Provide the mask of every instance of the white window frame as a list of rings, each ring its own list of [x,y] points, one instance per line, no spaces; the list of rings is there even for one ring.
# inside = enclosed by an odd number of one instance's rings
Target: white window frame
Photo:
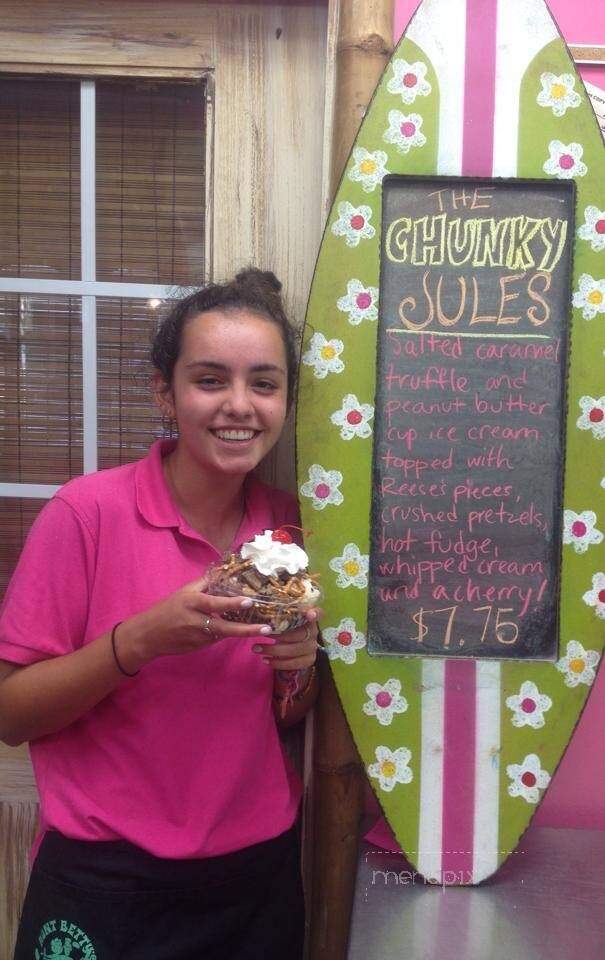
[[[120,297],[132,299],[159,300],[173,299],[183,294],[183,286],[137,283],[96,281],[96,86],[94,80],[80,80],[80,94],[81,272],[81,280],[55,280],[32,278],[0,277],[0,293],[61,295],[81,298],[83,427],[83,473],[89,473],[98,470],[97,391],[97,351],[96,302],[98,297]],[[0,497],[50,499],[62,484],[38,484],[18,482],[0,482]],[[211,194],[209,181],[211,174],[211,98],[207,89],[206,101],[207,119],[205,220],[208,225],[211,220],[208,202]],[[210,276],[210,235],[207,229],[205,239],[206,275]]]

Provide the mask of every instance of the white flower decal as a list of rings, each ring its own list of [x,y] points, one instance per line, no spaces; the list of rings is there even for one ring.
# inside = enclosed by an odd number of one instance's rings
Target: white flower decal
[[[350,279],[347,284],[347,294],[338,299],[337,306],[340,311],[348,313],[349,322],[353,325],[358,325],[365,319],[376,320],[378,315],[377,303],[378,299],[378,288],[371,286],[365,287],[359,279]]]
[[[512,764],[507,766],[507,775],[512,781],[508,786],[508,792],[511,797],[521,797],[531,804],[536,804],[539,800],[539,791],[545,789],[550,782],[550,776],[548,772],[542,769],[539,757],[535,754],[528,754],[521,764]]]
[[[579,227],[577,233],[580,238],[589,241],[593,250],[598,252],[605,249],[605,211],[600,210],[595,205],[591,205],[585,208],[584,215],[585,221],[583,225]]]
[[[549,158],[543,165],[544,172],[560,179],[569,179],[579,176],[584,176],[587,172],[587,166],[582,160],[583,148],[580,144],[573,142],[567,145],[558,140],[554,140],[549,143]]]
[[[563,544],[572,544],[577,553],[584,553],[591,544],[601,543],[603,539],[603,533],[596,528],[596,514],[592,511],[584,511],[578,514],[571,510],[564,510]]]
[[[592,577],[592,589],[583,594],[583,599],[586,604],[590,606],[594,606],[596,614],[599,618],[605,619],[605,573],[599,572]]]
[[[391,792],[396,784],[408,784],[413,778],[412,770],[408,766],[411,756],[411,751],[405,747],[401,747],[392,752],[388,747],[380,745],[375,750],[376,762],[368,765],[367,770],[370,777],[378,779],[380,788],[386,792]]]
[[[431,85],[426,79],[427,65],[419,60],[411,64],[403,59],[397,59],[392,62],[393,75],[387,84],[387,92],[400,95],[402,100],[405,104],[413,103],[418,96],[427,96],[431,91]]]
[[[579,401],[579,405],[582,411],[581,415],[578,419],[576,424],[579,429],[586,430],[591,430],[596,439],[605,439],[605,395],[597,399],[588,396],[584,396]]]
[[[565,675],[565,685],[575,689],[580,683],[591,686],[595,678],[595,669],[600,659],[600,654],[593,650],[585,650],[578,641],[571,641],[567,644],[566,655],[557,661],[556,668]]]
[[[300,492],[303,496],[311,498],[313,507],[317,510],[322,510],[329,504],[339,506],[343,501],[343,496],[339,489],[344,476],[337,470],[328,471],[318,464],[314,464],[308,469],[309,480],[300,486]]]
[[[322,628],[322,638],[329,660],[340,660],[348,665],[356,663],[357,651],[366,646],[366,639],[364,634],[357,630],[355,621],[351,618],[343,618],[336,628]]]
[[[528,681],[523,681],[518,694],[510,696],[506,699],[506,705],[513,713],[511,720],[514,726],[518,727],[529,726],[535,729],[543,727],[545,722],[544,713],[552,707],[552,699],[546,695],[540,693],[535,683]]]
[[[426,138],[421,131],[422,123],[422,117],[415,113],[407,116],[397,110],[393,110],[388,113],[389,126],[383,135],[383,141],[394,144],[400,153],[407,154],[413,146],[422,147],[426,142]]]
[[[381,183],[385,175],[389,172],[385,166],[388,158],[386,152],[379,150],[370,152],[363,147],[354,147],[353,152],[353,165],[348,175],[350,180],[361,183],[365,192],[373,192],[377,185]]]
[[[317,332],[312,335],[308,350],[302,355],[302,362],[306,365],[313,367],[315,378],[324,379],[328,373],[340,373],[344,370],[345,366],[340,356],[344,348],[343,342],[337,339],[327,340],[322,333]]]
[[[368,570],[369,556],[361,554],[358,545],[349,542],[345,547],[341,556],[332,558],[329,563],[330,569],[337,573],[336,585],[341,588],[346,588],[350,586],[354,586],[360,589],[365,588],[368,582]]]
[[[543,90],[538,94],[537,102],[541,107],[551,108],[554,115],[561,118],[568,109],[578,107],[581,102],[581,96],[574,90],[575,78],[570,74],[563,74],[559,76],[547,72],[542,74],[540,78]]]
[[[331,422],[341,428],[340,433],[343,440],[350,440],[355,437],[364,438],[371,437],[372,429],[369,422],[374,417],[374,409],[370,404],[360,403],[355,395],[349,394],[343,398],[341,409],[331,414]]]
[[[358,245],[361,239],[370,239],[374,237],[376,230],[370,223],[372,216],[372,209],[366,205],[355,207],[347,201],[338,204],[338,218],[332,225],[332,233],[336,236],[344,236],[347,246],[354,247]]]
[[[392,724],[394,714],[404,713],[408,708],[408,701],[400,695],[401,691],[401,684],[398,679],[390,678],[383,684],[375,682],[369,683],[365,689],[370,699],[363,706],[363,710],[366,715],[377,718],[380,724],[384,726]]]
[[[596,279],[588,274],[581,274],[579,281],[579,288],[573,295],[573,306],[577,308],[582,308],[583,319],[592,320],[599,313],[605,313],[605,279]]]

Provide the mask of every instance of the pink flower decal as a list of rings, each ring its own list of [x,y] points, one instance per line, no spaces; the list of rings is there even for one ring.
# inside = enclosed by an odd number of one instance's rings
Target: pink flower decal
[[[521,764],[512,764],[507,766],[507,775],[512,781],[508,786],[508,792],[511,797],[521,797],[529,803],[537,805],[539,798],[539,791],[545,789],[550,782],[550,774],[541,768],[540,758],[535,754],[528,754]]]
[[[421,61],[410,63],[403,59],[394,59],[392,63],[393,75],[387,84],[388,92],[400,96],[403,103],[411,104],[420,96],[427,96],[431,91],[431,85],[426,79],[427,65]]]
[[[587,605],[595,607],[595,613],[600,619],[605,619],[605,573],[601,571],[593,575],[592,582],[592,589],[583,594],[583,600]]]
[[[348,281],[346,295],[339,298],[336,304],[339,310],[348,314],[349,322],[353,325],[358,325],[365,319],[373,321],[377,319],[378,313],[378,288],[371,286],[366,286],[358,279],[354,278]]]
[[[604,534],[596,528],[596,514],[592,511],[584,511],[578,514],[571,510],[564,510],[563,544],[572,544],[577,553],[584,553],[590,545],[602,543]]]
[[[340,505],[344,499],[339,487],[343,479],[342,474],[336,470],[325,470],[320,464],[312,464],[308,472],[309,480],[300,486],[301,495],[312,499],[312,504],[315,510],[324,510],[327,505]]]
[[[389,126],[383,135],[383,140],[388,143],[394,144],[400,153],[407,154],[412,147],[422,147],[426,142],[426,138],[421,131],[422,123],[422,118],[419,114],[413,113],[407,116],[397,110],[393,110],[388,113]]]
[[[322,628],[322,637],[329,660],[339,660],[348,665],[356,663],[357,652],[366,646],[366,636],[358,630],[355,621],[351,618],[343,618],[337,627]]]
[[[395,714],[404,713],[408,708],[408,702],[401,694],[401,682],[395,678],[390,678],[383,684],[374,682],[366,685],[366,693],[369,698],[363,705],[363,711],[367,716],[376,717],[381,725],[385,726],[391,724]]]
[[[578,401],[582,412],[576,423],[577,427],[582,430],[590,430],[596,439],[605,439],[605,395],[597,399],[588,396],[584,396]]]
[[[590,205],[585,208],[584,215],[585,220],[584,224],[580,226],[577,232],[579,238],[589,241],[593,250],[597,252],[605,249],[605,212],[594,205]]]
[[[560,179],[568,179],[583,176],[587,173],[587,165],[582,161],[583,147],[578,143],[573,142],[566,145],[558,140],[552,140],[549,145],[549,158],[543,165],[544,172]]]
[[[552,707],[552,701],[550,697],[540,693],[535,683],[528,681],[523,681],[518,694],[510,696],[506,699],[506,705],[513,713],[511,720],[513,725],[517,727],[527,726],[537,729],[543,727],[545,722],[544,713]]]
[[[340,434],[343,440],[349,440],[356,437],[365,439],[372,435],[372,429],[369,421],[374,417],[374,408],[369,404],[360,403],[355,395],[349,394],[344,397],[341,409],[331,414],[331,422],[340,427]]]
[[[376,233],[375,228],[371,225],[372,211],[370,207],[365,204],[355,208],[350,202],[346,201],[338,204],[338,218],[333,224],[331,229],[334,236],[343,236],[348,247],[356,247],[362,239],[372,239]]]

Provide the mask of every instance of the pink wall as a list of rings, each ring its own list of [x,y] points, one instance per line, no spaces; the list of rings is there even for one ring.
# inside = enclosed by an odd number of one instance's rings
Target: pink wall
[[[544,826],[570,826],[605,829],[605,666],[598,674],[593,693],[569,748],[566,753],[554,778],[548,793],[537,814],[534,823]],[[605,44],[605,0],[549,0],[550,9],[568,43]],[[396,0],[395,19],[395,37],[399,37],[418,5],[418,0]],[[605,89],[605,66],[581,68],[582,76]]]

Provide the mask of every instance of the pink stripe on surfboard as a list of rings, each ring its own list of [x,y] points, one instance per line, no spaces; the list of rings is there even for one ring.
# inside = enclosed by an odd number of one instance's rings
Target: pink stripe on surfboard
[[[442,831],[442,882],[448,884],[470,883],[472,879],[473,861],[476,718],[476,670],[474,660],[448,660],[445,665],[443,796]]]
[[[466,50],[462,174],[469,176],[491,176],[493,160],[493,127],[495,102],[496,46],[497,18],[497,0],[466,0]]]
[[[473,660],[448,660],[445,665],[442,870],[443,882],[471,883],[473,868],[476,734],[476,666]],[[462,176],[491,176],[493,161],[493,131],[495,99],[497,0],[466,0],[466,34],[464,112],[462,161]]]

